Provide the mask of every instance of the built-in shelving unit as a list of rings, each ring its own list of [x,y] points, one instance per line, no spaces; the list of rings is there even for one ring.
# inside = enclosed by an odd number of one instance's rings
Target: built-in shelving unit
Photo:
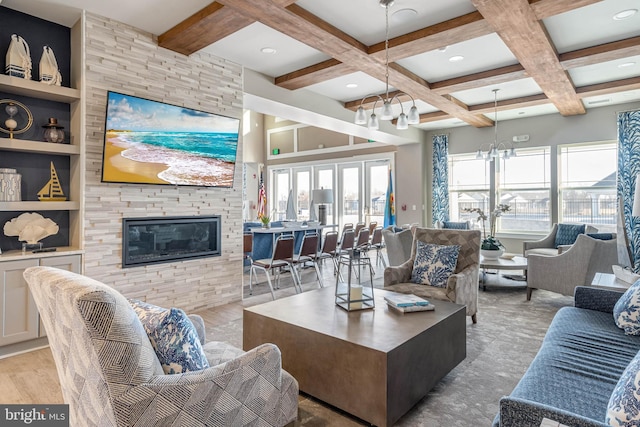
[[[62,155],[80,155],[80,147],[76,145],[62,144],[56,144],[52,143],[19,139],[0,138],[0,150],[47,154]]]
[[[80,99],[80,90],[61,86],[50,85],[42,82],[4,75],[0,75],[0,91],[12,93],[18,95],[27,96],[59,102],[71,103]]]

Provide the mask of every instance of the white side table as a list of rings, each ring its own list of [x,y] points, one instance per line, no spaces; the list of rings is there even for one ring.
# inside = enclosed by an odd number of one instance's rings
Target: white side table
[[[596,273],[592,282],[591,286],[604,289],[626,291],[632,284],[617,279],[615,275],[611,273]]]

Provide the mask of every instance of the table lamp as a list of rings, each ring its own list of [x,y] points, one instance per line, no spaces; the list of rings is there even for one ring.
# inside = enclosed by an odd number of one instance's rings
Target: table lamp
[[[330,189],[324,189],[322,188],[313,190],[313,200],[315,204],[318,204],[318,217],[321,225],[326,225],[327,217],[326,204],[333,204],[333,191]]]

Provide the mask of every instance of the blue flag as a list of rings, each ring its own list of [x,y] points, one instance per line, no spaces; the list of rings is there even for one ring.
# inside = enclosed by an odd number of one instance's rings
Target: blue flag
[[[389,169],[389,175],[388,186],[385,203],[384,224],[385,228],[391,225],[396,225],[395,206],[395,199],[393,189],[391,169]]]

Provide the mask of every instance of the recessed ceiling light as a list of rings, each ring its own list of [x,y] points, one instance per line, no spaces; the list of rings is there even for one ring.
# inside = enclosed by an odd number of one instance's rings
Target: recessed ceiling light
[[[636,65],[636,63],[632,61],[624,63],[618,65],[617,67],[620,68],[624,68],[631,67],[635,65]]]
[[[623,20],[628,18],[634,15],[638,12],[638,9],[628,9],[619,12],[614,15],[613,18],[615,20]]]
[[[457,55],[449,58],[449,61],[452,62],[458,62],[464,60],[464,56],[458,55]]]
[[[350,83],[346,84],[346,87],[349,88],[357,88],[358,86],[358,84],[354,83]]]
[[[608,98],[604,99],[589,101],[588,104],[590,105],[594,105],[604,103],[606,103],[610,102],[610,99]]]
[[[393,13],[391,17],[394,22],[396,22],[400,23],[409,21],[413,18],[418,14],[416,10],[408,8],[404,8],[406,9],[400,9]]]
[[[261,52],[265,54],[274,54],[277,52],[275,48],[267,47],[263,47],[262,49],[261,47]]]

